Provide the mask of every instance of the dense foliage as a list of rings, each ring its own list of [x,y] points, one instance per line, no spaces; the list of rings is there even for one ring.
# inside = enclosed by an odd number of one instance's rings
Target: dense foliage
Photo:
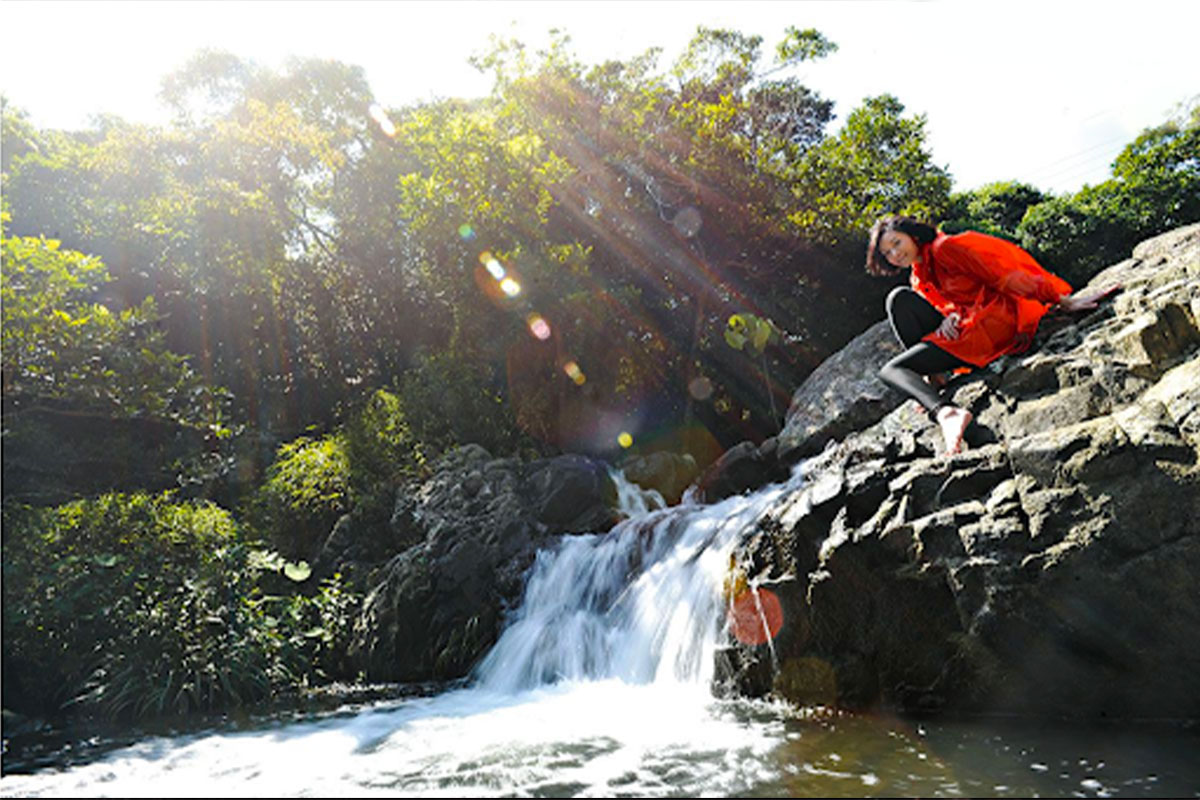
[[[337,676],[354,598],[337,580],[329,580],[312,596],[266,594],[259,579],[285,566],[277,555],[248,546],[228,512],[208,502],[179,502],[169,495],[112,494],[46,509],[7,507],[4,518],[4,707],[45,712],[71,704],[121,717],[211,710],[248,704],[331,674]]]
[[[5,101],[3,112],[4,703],[44,711],[64,704],[131,715],[237,706],[347,671],[344,643],[361,586],[309,570],[338,519],[353,517],[363,530],[385,530],[397,489],[443,450],[472,441],[499,455],[686,451],[704,466],[735,442],[776,434],[793,389],[814,366],[877,318],[888,285],[861,272],[865,230],[880,213],[901,212],[1009,237],[1076,283],[1123,256],[1137,239],[1200,218],[1200,111],[1144,133],[1118,156],[1111,181],[1060,197],[1012,181],[952,194],[951,177],[926,147],[925,122],[892,94],[867,98],[830,134],[834,106],[794,78],[796,65],[837,49],[820,32],[792,27],[767,55],[761,37],[702,27],[677,60],[660,68],[658,51],[594,65],[580,63],[561,34],[540,53],[501,39],[472,60],[496,79],[491,96],[384,108],[357,67],[309,58],[275,72],[227,53],[202,52],[162,83],[174,122],[154,128],[104,116],[80,132],[39,129]]]
[[[297,61],[278,74],[226,54],[204,52],[165,82],[164,96],[178,114],[174,125],[158,130],[103,118],[94,130],[71,134],[33,129],[8,111],[17,146],[5,169],[14,232],[54,235],[70,248],[100,256],[118,278],[110,293],[122,308],[150,294],[159,305],[168,348],[191,357],[199,372],[234,395],[235,421],[286,440],[314,425],[326,429],[376,387],[398,389],[418,437],[434,449],[469,440],[497,449],[581,449],[616,454],[616,436],[592,423],[616,418],[640,441],[650,418],[666,429],[697,419],[722,445],[775,433],[792,384],[874,315],[872,285],[819,245],[853,239],[864,218],[886,204],[935,214],[945,204],[948,181],[924,148],[922,120],[905,118],[896,98],[869,99],[836,138],[824,140],[833,105],[785,74],[790,66],[835,48],[817,32],[790,29],[767,64],[759,37],[702,28],[686,52],[664,71],[655,54],[588,67],[575,61],[564,36],[533,58],[516,42],[499,42],[476,62],[497,77],[494,95],[479,101],[449,100],[390,110],[375,106],[360,70],[331,62]],[[728,317],[741,311],[771,318],[785,334],[769,354],[772,397],[719,338]],[[709,380],[715,391],[701,404],[686,389],[695,379]],[[849,171],[832,179],[854,189],[840,194],[825,183],[843,162]],[[868,194],[875,205],[846,214]]]
[[[0,240],[0,306],[3,316],[3,375],[4,411],[9,425],[14,415],[38,406],[119,417],[155,417],[220,430],[221,408],[215,391],[187,364],[187,359],[165,349],[154,299],[148,296],[137,304],[115,310],[93,299],[111,279],[103,263],[95,257],[62,248],[60,241],[41,238],[3,236]]]

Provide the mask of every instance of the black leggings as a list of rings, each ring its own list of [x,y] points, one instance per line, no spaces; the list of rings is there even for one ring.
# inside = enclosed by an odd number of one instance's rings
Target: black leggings
[[[945,372],[960,367],[975,367],[931,343],[922,341],[922,337],[938,329],[945,317],[911,288],[897,287],[887,297],[886,310],[894,334],[907,349],[887,363],[880,371],[880,377],[886,384],[916,399],[932,414],[945,403],[938,391],[920,376]]]

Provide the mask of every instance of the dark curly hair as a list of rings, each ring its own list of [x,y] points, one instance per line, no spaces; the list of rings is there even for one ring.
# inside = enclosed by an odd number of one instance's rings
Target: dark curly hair
[[[920,246],[933,241],[937,234],[937,229],[929,224],[912,217],[900,215],[890,215],[878,219],[871,229],[866,260],[866,271],[872,275],[883,276],[893,276],[901,271],[890,264],[879,249],[880,240],[885,233],[891,231],[897,231],[910,235]]]

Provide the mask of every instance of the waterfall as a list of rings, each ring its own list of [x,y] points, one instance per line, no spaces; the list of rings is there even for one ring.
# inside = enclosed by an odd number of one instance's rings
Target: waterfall
[[[244,730],[222,730],[151,739],[109,753],[100,760],[61,771],[0,778],[0,796],[192,796],[200,786],[209,796],[496,796],[630,795],[735,796],[773,779],[777,771],[768,757],[782,742],[783,730],[773,715],[715,701],[710,690],[715,652],[726,616],[721,590],[739,534],[799,479],[705,507],[689,500],[675,508],[615,475],[624,520],[605,534],[562,535],[554,545],[540,552],[530,570],[523,599],[466,686],[429,697],[404,699],[297,721],[261,721]]]
[[[475,671],[480,686],[493,691],[512,692],[562,681],[593,681],[614,679],[633,684],[666,683],[707,685],[712,675],[714,650],[724,621],[724,605],[720,590],[730,564],[730,554],[740,535],[764,509],[799,481],[798,471],[789,482],[705,507],[690,502],[667,508],[656,493],[644,494],[617,472],[614,476],[626,518],[608,533],[566,536],[539,554],[529,576],[523,601],[497,642]]]

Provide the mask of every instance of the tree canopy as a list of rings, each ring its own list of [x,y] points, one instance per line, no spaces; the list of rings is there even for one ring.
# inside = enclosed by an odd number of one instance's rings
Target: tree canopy
[[[175,115],[166,127],[147,127],[104,116],[82,131],[41,130],[4,103],[6,409],[21,391],[52,392],[59,402],[92,403],[106,391],[112,412],[198,416],[181,397],[202,397],[211,421],[221,392],[229,394],[230,423],[271,443],[337,428],[382,389],[401,399],[405,423],[428,452],[471,440],[501,451],[570,449],[617,455],[620,441],[717,451],[740,440],[775,434],[793,388],[818,362],[878,317],[878,301],[889,287],[865,278],[859,266],[866,227],[882,213],[904,213],[1010,237],[1075,280],[1136,238],[1197,217],[1196,115],[1147,131],[1118,157],[1111,181],[1061,198],[1012,182],[951,195],[951,176],[927,147],[924,119],[891,94],[866,98],[831,135],[835,106],[797,80],[793,67],[837,50],[819,31],[790,26],[769,51],[761,37],[703,26],[676,60],[662,66],[658,49],[621,61],[580,63],[562,32],[536,54],[518,41],[495,39],[472,62],[495,78],[491,95],[388,108],[376,100],[360,68],[318,59],[294,59],[277,71],[225,52],[203,51],[162,82],[162,98]],[[761,320],[776,332],[753,359],[729,344],[724,333],[733,318]],[[43,269],[44,288],[30,289],[15,276]]]

